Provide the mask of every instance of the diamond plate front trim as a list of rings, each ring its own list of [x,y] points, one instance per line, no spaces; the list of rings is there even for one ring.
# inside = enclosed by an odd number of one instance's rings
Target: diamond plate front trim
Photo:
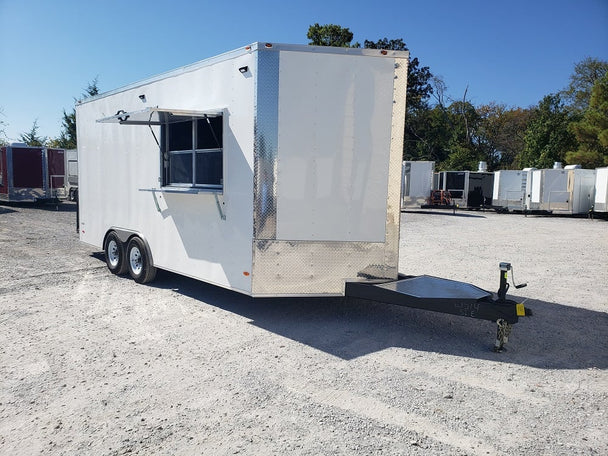
[[[279,51],[260,49],[258,53],[256,90],[255,88],[254,150],[254,239],[276,239],[277,225],[277,171],[278,149],[278,108],[279,86]]]

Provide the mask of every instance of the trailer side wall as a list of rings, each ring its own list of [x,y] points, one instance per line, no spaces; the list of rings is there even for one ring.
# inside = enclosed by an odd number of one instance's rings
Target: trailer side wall
[[[257,62],[252,51],[224,57],[221,61],[186,67],[161,78],[90,100],[77,106],[80,225],[80,239],[102,250],[105,233],[113,227],[124,228],[142,233],[150,246],[155,266],[247,293],[251,291],[253,196],[254,77]],[[128,112],[141,110],[149,106],[178,110],[202,111],[223,108],[223,189],[219,191],[197,192],[182,192],[158,191],[163,184],[160,150],[155,140],[161,140],[161,127],[144,125],[125,125],[97,123],[99,119],[113,115],[120,110]],[[238,70],[245,67],[251,70],[244,73]]]

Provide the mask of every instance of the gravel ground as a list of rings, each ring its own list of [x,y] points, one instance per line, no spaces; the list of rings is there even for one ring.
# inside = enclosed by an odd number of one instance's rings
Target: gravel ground
[[[408,274],[427,274],[467,281],[489,290],[498,288],[498,262],[512,261],[516,280],[530,285],[514,292],[536,313],[515,325],[506,353],[491,352],[496,327],[489,322],[361,301],[347,302],[340,299],[252,299],[169,273],[160,272],[154,284],[144,286],[107,272],[102,254],[79,242],[75,230],[75,204],[65,203],[58,207],[0,206],[0,455],[240,454],[359,455],[606,455],[608,450],[608,221],[578,218],[501,215],[490,212],[410,212],[402,214],[401,271]]]

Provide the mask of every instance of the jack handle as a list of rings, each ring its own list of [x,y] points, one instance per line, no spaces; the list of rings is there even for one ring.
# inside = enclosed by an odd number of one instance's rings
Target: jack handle
[[[500,301],[505,301],[507,292],[510,287],[508,280],[508,271],[511,270],[511,276],[513,284],[516,289],[520,289],[526,287],[527,283],[518,284],[520,285],[515,284],[514,278],[513,269],[510,263],[506,262],[502,262],[499,264],[500,272],[500,285],[499,289],[497,293]]]

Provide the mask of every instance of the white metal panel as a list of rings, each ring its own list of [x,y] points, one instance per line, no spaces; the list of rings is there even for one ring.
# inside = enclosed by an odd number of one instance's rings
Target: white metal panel
[[[531,205],[528,209],[538,209],[540,204],[542,200],[542,185],[544,173],[545,170],[532,170],[532,181],[531,186],[532,186],[530,199]]]
[[[571,198],[572,198],[571,211],[572,214],[581,214],[586,213],[592,208],[594,200],[595,184],[595,177],[596,171],[591,169],[584,169],[580,168],[572,168],[568,169],[572,183],[572,188],[569,184],[569,189],[572,193]]]
[[[532,209],[532,202],[533,182],[535,177],[534,172],[537,168],[523,168],[523,178],[525,182],[525,208],[529,210]],[[524,183],[522,183],[522,188],[524,185]]]
[[[141,232],[149,242],[155,264],[159,267],[240,291],[251,292],[251,279],[248,274],[252,268],[253,170],[253,77],[238,71],[238,67],[247,66],[255,72],[255,61],[249,52],[183,73],[172,73],[170,77],[162,78],[90,100],[77,106],[80,180],[81,240],[102,249],[104,234],[112,225]],[[224,125],[224,188],[217,203],[214,194],[169,194],[141,190],[160,187],[161,182],[161,163],[159,149],[148,126],[134,125],[100,124],[97,119],[114,115],[118,111],[139,111],[150,105],[190,111],[205,111],[225,106]],[[227,218],[223,221],[218,211],[218,201]],[[160,127],[154,126],[155,135],[159,138]],[[139,98],[145,94],[145,103]]]
[[[594,211],[599,212],[608,212],[608,167],[604,168],[597,168],[596,171],[595,190],[594,207]]]
[[[568,189],[568,171],[561,169],[546,169],[542,171],[541,210],[555,211],[568,210],[571,199],[571,193]]]
[[[277,239],[290,240],[384,242],[386,231],[387,190],[389,154],[390,150],[394,60],[389,58],[370,58],[354,55],[331,55],[316,53],[281,52],[279,86],[279,146],[277,220]]]
[[[517,208],[523,206],[525,189],[522,188],[523,171],[513,170],[502,170],[496,172],[495,175],[493,189],[493,205],[503,207]]]
[[[500,197],[500,182],[504,175],[504,171],[499,171],[495,172],[495,177],[493,185],[493,205],[499,205]]]

